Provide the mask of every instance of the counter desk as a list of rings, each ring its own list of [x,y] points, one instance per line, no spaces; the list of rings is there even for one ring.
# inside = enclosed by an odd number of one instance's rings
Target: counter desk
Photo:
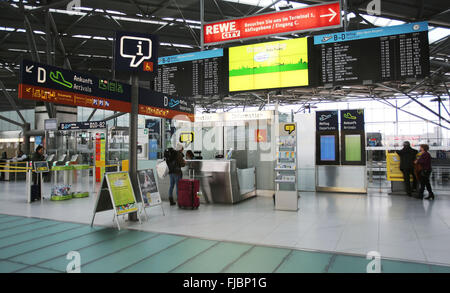
[[[200,180],[200,189],[207,203],[222,203],[233,204],[254,196],[256,196],[255,171],[255,168],[241,169],[236,169],[236,160],[223,160],[187,160],[185,169],[183,167],[183,178],[189,178],[189,172],[193,172],[195,179]]]

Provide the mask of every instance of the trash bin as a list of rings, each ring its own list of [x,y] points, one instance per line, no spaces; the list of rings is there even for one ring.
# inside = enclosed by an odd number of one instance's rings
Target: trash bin
[[[89,179],[90,166],[88,165],[72,165],[73,169],[74,167],[72,182],[73,197],[76,198],[81,198],[88,197],[89,195],[90,184]]]
[[[54,201],[58,201],[71,199],[72,197],[71,185],[72,177],[73,166],[53,166],[51,170],[52,170],[53,174],[52,173],[53,182],[51,191],[51,195],[50,199]]]

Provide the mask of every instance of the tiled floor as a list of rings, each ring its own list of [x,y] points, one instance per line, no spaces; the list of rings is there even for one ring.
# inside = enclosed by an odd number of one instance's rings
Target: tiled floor
[[[274,211],[272,198],[257,197],[235,205],[202,205],[197,211],[183,210],[164,204],[165,217],[158,206],[147,210],[151,219],[141,224],[121,219],[121,227],[156,233],[164,233],[207,239],[215,241],[228,241],[250,245],[266,245],[288,250],[297,249],[365,256],[370,251],[378,251],[383,258],[418,262],[439,265],[450,265],[450,192],[440,191],[434,202],[424,201],[401,196],[388,196],[371,189],[368,195],[358,195],[302,192],[298,212]],[[0,182],[0,213],[86,224],[90,223],[95,198],[74,199],[63,202],[26,203],[23,183]],[[113,227],[112,212],[105,212],[96,215],[95,224],[100,226]],[[58,230],[59,226],[53,226],[49,223],[48,231]],[[21,225],[17,228],[28,232],[28,225]],[[33,229],[28,234],[20,237],[32,237]],[[13,226],[20,223],[11,222],[7,224]],[[46,223],[33,223],[39,227]],[[6,240],[0,238],[0,245]]]
[[[68,251],[76,251],[80,254],[81,273],[152,273],[163,273],[167,272],[180,273],[303,273],[366,273],[369,262],[365,257],[339,254],[304,251],[293,249],[211,240],[167,234],[128,230],[118,230],[105,227],[91,227],[85,224],[78,224],[34,218],[27,218],[0,214],[0,273],[64,273],[71,259],[67,259]],[[392,273],[450,273],[450,267],[381,259],[381,272]]]

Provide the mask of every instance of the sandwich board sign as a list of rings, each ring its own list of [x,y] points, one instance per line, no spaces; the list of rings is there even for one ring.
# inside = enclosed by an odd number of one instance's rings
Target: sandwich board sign
[[[138,177],[138,183],[141,197],[142,209],[145,213],[146,220],[148,218],[145,209],[146,208],[160,205],[164,216],[164,210],[162,206],[162,202],[160,194],[158,190],[156,179],[154,175],[153,169],[147,169],[143,170],[139,170],[137,173]]]
[[[118,216],[136,212],[138,211],[138,206],[131,182],[128,172],[109,172],[104,174],[101,187],[98,193],[91,222],[91,226],[93,226],[96,213],[110,210],[114,210],[114,220],[115,218],[119,231],[121,226],[119,225]],[[140,217],[138,213],[139,222],[141,222]]]

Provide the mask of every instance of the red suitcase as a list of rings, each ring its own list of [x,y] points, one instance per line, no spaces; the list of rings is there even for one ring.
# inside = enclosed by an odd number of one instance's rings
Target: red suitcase
[[[181,179],[178,183],[178,204],[179,208],[196,209],[199,207],[200,203],[199,197],[197,195],[198,191],[199,193],[200,184],[199,180],[193,179]]]

